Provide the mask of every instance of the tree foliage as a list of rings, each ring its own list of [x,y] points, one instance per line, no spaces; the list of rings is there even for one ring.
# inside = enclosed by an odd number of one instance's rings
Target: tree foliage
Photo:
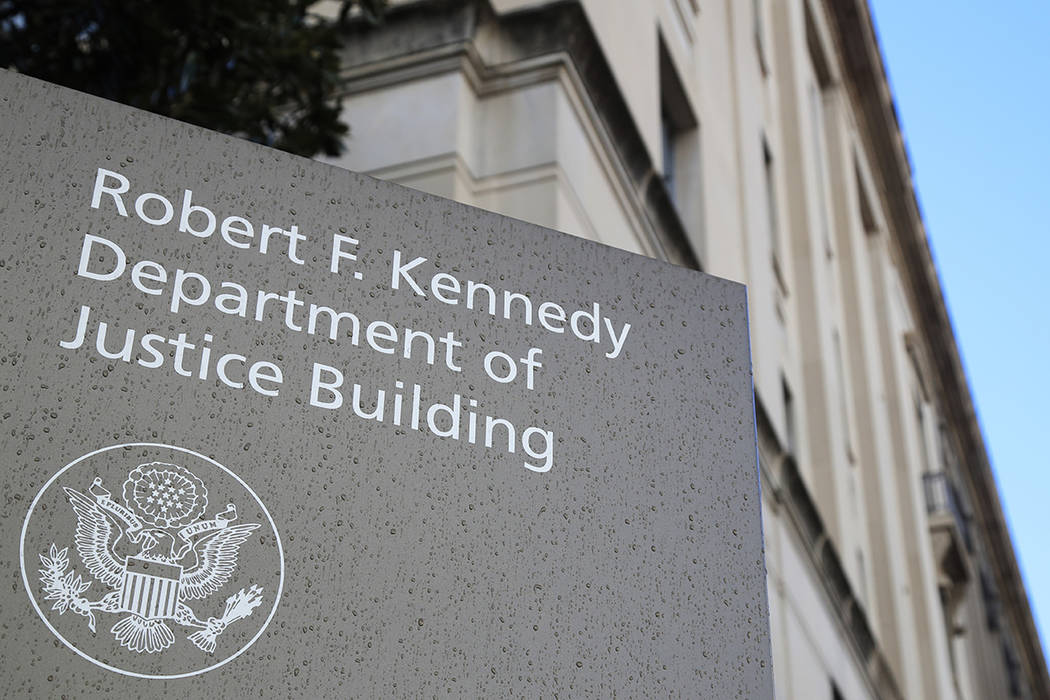
[[[340,25],[354,13],[376,22],[386,0],[327,0],[334,17],[324,18],[315,13],[316,0],[9,0],[0,0],[0,64],[31,76],[302,155],[339,154],[348,127],[340,121],[339,65]]]

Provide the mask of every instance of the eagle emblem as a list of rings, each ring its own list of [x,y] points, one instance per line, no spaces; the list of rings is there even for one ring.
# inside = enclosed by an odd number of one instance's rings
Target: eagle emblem
[[[69,487],[61,488],[77,520],[74,537],[75,550],[91,578],[70,569],[69,549],[51,545],[47,553],[40,556],[39,580],[51,609],[61,615],[69,612],[85,618],[92,634],[102,613],[120,616],[109,630],[121,646],[133,652],[155,654],[164,651],[176,641],[172,626],[192,629],[187,639],[204,653],[213,654],[219,636],[232,624],[249,616],[263,601],[263,587],[253,584],[228,596],[219,615],[201,619],[189,605],[220,592],[235,573],[240,547],[260,525],[256,523],[239,523],[236,506],[232,503],[208,520],[208,491],[202,480],[181,465],[152,461],[132,468],[123,484],[119,503],[97,475],[85,493]],[[93,581],[111,590],[95,601],[88,597]]]

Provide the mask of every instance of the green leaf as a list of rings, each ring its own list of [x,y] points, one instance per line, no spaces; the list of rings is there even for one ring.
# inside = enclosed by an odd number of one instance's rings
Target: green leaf
[[[343,40],[337,22],[319,20],[307,11],[313,3],[302,0],[188,0],[178,3],[135,0],[0,0],[0,65],[39,78],[302,155],[339,154],[349,130],[341,117],[339,55]],[[377,22],[386,6],[385,0],[342,0],[339,17],[346,18],[356,6],[365,19]]]

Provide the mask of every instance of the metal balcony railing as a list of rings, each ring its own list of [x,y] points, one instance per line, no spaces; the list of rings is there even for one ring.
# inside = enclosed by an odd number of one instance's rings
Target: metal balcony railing
[[[928,515],[941,515],[950,516],[954,521],[968,551],[973,549],[970,521],[959,505],[959,499],[954,482],[943,472],[924,474],[923,481]]]
[[[958,506],[954,485],[945,472],[923,474],[923,482],[927,511],[929,515],[940,514],[950,515],[958,521],[962,519],[962,514]]]
[[[961,561],[966,559],[965,550],[972,551],[970,523],[961,507],[955,484],[945,472],[923,474],[923,486],[927,510],[931,520],[931,526],[941,531],[946,527],[949,531],[954,530],[952,537],[959,549],[957,555]]]
[[[949,477],[947,473],[941,472],[923,474],[923,483],[928,515],[946,515],[952,517],[969,550],[971,547],[969,520],[963,512],[959,505],[959,500],[955,484]]]

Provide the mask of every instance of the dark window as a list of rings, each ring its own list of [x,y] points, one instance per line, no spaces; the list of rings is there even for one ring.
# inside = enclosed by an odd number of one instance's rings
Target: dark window
[[[663,171],[662,175],[665,186],[671,199],[677,203],[676,183],[675,172],[676,168],[675,155],[677,135],[676,130],[666,110],[661,110],[661,128]]]
[[[856,155],[854,155],[854,160],[855,182],[858,197],[860,218],[865,232],[870,235],[875,235],[878,231],[878,227],[875,216],[873,204],[863,178],[861,174]]]
[[[990,631],[998,631],[1000,628],[1000,603],[998,593],[993,579],[991,575],[986,569],[982,568],[980,572],[980,585],[983,605],[985,609],[987,626]]]
[[[699,154],[696,150],[698,122],[670,54],[661,36],[659,43],[659,65],[661,118],[662,176],[669,195],[679,210],[680,215],[684,215],[686,199],[699,196],[699,191],[694,191],[696,183],[690,183],[690,171],[694,170],[699,160]]]
[[[764,134],[762,140],[762,145],[764,169],[764,181],[767,212],[767,224],[774,264],[779,265],[781,257],[779,234],[776,181],[775,177],[774,160],[770,146]]]
[[[792,393],[786,379],[782,377],[782,386],[785,420],[786,441],[785,450],[788,454],[796,455],[796,450],[797,444],[795,406],[794,406]]]
[[[1008,641],[1004,641],[1002,649],[1004,662],[1006,668],[1009,697],[1022,697],[1022,683],[1020,663],[1012,646]]]
[[[768,75],[768,63],[766,49],[764,11],[765,0],[752,0],[753,24],[753,30],[760,69],[761,69],[763,76]]]

